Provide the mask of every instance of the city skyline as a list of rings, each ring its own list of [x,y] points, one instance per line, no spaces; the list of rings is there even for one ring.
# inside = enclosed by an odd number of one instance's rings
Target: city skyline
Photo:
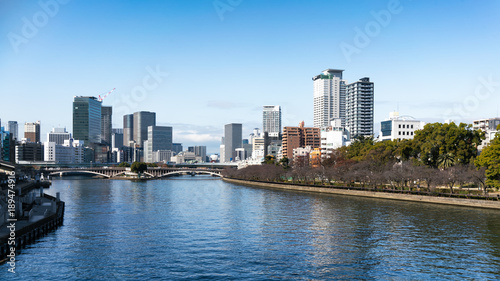
[[[443,122],[447,119],[470,123],[475,119],[490,118],[498,115],[500,73],[497,68],[500,58],[496,48],[500,39],[496,35],[500,3],[495,2],[425,3],[414,1],[364,1],[352,3],[318,1],[303,3],[248,1],[232,1],[228,9],[217,9],[213,2],[105,2],[49,1],[37,2],[0,1],[0,61],[0,92],[7,106],[2,109],[0,118],[5,121],[18,121],[20,137],[24,135],[22,124],[41,120],[41,141],[54,128],[64,128],[73,133],[70,107],[74,96],[100,96],[116,87],[116,91],[104,99],[103,106],[113,106],[113,128],[121,128],[123,115],[139,111],[157,112],[158,126],[172,126],[175,130],[174,141],[186,145],[207,145],[209,153],[217,152],[225,123],[242,123],[244,139],[255,127],[261,128],[261,110],[263,105],[274,104],[282,106],[282,126],[295,126],[301,121],[312,125],[313,107],[311,77],[328,68],[345,69],[344,79],[352,83],[365,76],[376,83],[374,133],[379,134],[380,124],[393,109],[426,122]]]

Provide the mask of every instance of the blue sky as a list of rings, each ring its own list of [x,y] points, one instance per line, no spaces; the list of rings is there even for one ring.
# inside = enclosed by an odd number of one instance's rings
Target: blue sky
[[[174,141],[189,145],[208,145],[208,152],[217,152],[224,123],[243,123],[245,137],[256,127],[261,127],[262,105],[282,105],[284,126],[295,126],[304,119],[306,125],[312,125],[313,99],[312,77],[328,67],[344,69],[344,78],[350,83],[368,75],[375,84],[375,131],[379,131],[380,123],[394,110],[427,122],[442,122],[446,119],[464,122],[497,116],[500,102],[500,56],[499,47],[500,1],[265,1],[253,0],[180,1],[58,1],[54,0],[26,1],[0,0],[0,117],[4,125],[9,119],[18,121],[22,135],[24,122],[42,121],[42,139],[54,127],[72,128],[72,100],[75,95],[98,95],[117,88],[102,104],[114,106],[113,127],[122,127],[122,115],[142,110],[155,111],[158,125],[174,126]]]

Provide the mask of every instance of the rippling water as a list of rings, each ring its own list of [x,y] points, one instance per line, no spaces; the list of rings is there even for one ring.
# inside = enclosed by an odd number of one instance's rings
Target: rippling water
[[[282,191],[233,185],[211,177],[196,176],[141,182],[87,179],[55,180],[47,193],[52,194],[59,191],[66,204],[65,223],[62,227],[22,251],[18,257],[15,275],[8,272],[6,263],[0,267],[0,280],[151,280],[225,280],[246,279],[250,280],[289,279],[309,280],[346,279],[420,280],[429,279],[491,280],[500,279],[500,211],[319,194]]]

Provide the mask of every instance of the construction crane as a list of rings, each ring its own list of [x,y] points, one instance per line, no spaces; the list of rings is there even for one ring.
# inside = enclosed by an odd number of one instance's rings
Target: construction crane
[[[101,98],[101,94],[100,96],[99,94],[98,101],[102,102],[107,96],[113,92],[116,88],[113,88],[112,90],[107,93],[102,97]]]

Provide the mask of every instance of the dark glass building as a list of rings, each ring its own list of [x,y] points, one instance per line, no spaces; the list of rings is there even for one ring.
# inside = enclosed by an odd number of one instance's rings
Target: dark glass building
[[[112,107],[110,106],[102,106],[101,109],[101,142],[109,146],[111,145],[112,125]]]
[[[223,162],[229,162],[234,161],[236,154],[236,148],[242,148],[242,124],[230,123],[232,124],[226,124],[224,128],[224,157]]]
[[[123,115],[123,146],[125,147],[129,147],[130,145],[130,141],[134,140],[133,134],[134,128],[134,116],[133,114]]]
[[[148,126],[156,126],[156,113],[143,111],[133,113],[133,139],[138,147],[143,147],[144,141],[148,140]]]
[[[101,103],[96,97],[84,96],[75,96],[73,104],[73,138],[76,140],[80,140],[84,141],[84,146],[87,146],[93,143],[101,143]]]

